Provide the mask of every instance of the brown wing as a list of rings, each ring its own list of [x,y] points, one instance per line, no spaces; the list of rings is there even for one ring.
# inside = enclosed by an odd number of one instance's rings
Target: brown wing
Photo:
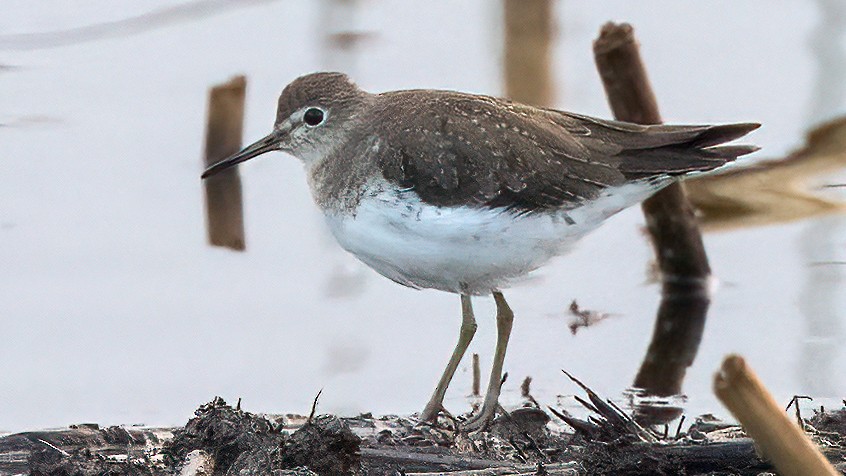
[[[646,126],[603,120],[552,110],[537,109],[492,98],[444,92],[422,98],[418,90],[384,94],[391,99],[379,105],[378,117],[391,117],[394,122],[382,125],[386,147],[381,147],[377,160],[386,179],[415,191],[424,202],[441,206],[471,205],[514,208],[524,212],[553,208],[571,208],[602,193],[604,189],[637,180],[715,168],[755,149],[750,147],[711,147],[741,136],[758,126],[753,124],[739,124],[720,126]]]

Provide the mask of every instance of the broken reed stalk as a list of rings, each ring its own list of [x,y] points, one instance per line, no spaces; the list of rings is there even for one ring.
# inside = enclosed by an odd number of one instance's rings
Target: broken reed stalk
[[[241,150],[245,96],[246,80],[244,76],[237,76],[226,82],[213,87],[210,91],[206,135],[204,163],[206,167]],[[237,167],[232,167],[204,180],[205,198],[208,240],[210,244],[240,251],[245,250],[245,240],[243,214],[242,187]]]
[[[479,353],[473,353],[472,356],[472,396],[477,397],[481,395],[480,393],[481,377],[480,366]]]
[[[551,67],[552,40],[555,34],[555,27],[552,16],[552,0],[504,0],[505,41],[504,72],[506,96],[515,101],[537,106],[547,106],[552,103],[554,94]]]
[[[594,43],[595,61],[614,115],[618,120],[642,124],[658,124],[662,122],[655,97],[639,53],[639,49],[631,24],[616,24],[609,22],[602,27],[598,38]],[[683,281],[702,279],[710,275],[709,264],[693,209],[686,197],[682,185],[677,182],[667,187],[642,204],[648,230],[652,239],[664,283],[670,278]]]
[[[643,389],[647,394],[666,396],[679,393],[687,367],[692,363],[697,351],[710,302],[706,287],[710,268],[693,208],[688,201],[681,183],[676,182],[642,203],[643,212],[662,276],[662,305],[658,313],[655,329],[648,353],[635,380],[634,386]],[[662,122],[655,96],[639,53],[639,48],[630,24],[615,24],[609,22],[603,26],[594,44],[595,61],[604,85],[609,104],[618,120],[642,124],[658,124]],[[660,422],[676,415],[666,412],[638,415],[644,421]]]
[[[762,452],[775,466],[782,476],[840,475],[814,444],[796,424],[790,420],[743,358],[737,355],[729,355],[724,360],[720,370],[714,377],[714,392],[721,401],[741,423],[746,433],[755,440]]]

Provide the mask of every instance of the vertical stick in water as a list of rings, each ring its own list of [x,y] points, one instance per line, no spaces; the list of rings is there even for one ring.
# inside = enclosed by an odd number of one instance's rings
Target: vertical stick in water
[[[552,0],[506,0],[504,4],[505,38],[504,73],[506,96],[512,100],[537,106],[550,106],[553,100],[553,84],[551,70],[551,60],[552,42],[555,31],[552,15]]]
[[[480,385],[481,377],[480,368],[479,353],[473,353],[472,358],[472,375],[473,379],[472,384],[472,395],[477,397],[480,396]]]
[[[699,347],[710,301],[707,286],[710,268],[697,221],[681,184],[676,182],[642,203],[642,208],[661,272],[663,297],[651,343],[634,383],[635,387],[643,390],[647,395],[664,397],[680,393],[687,367],[691,365]],[[627,24],[614,24],[609,22],[602,27],[599,38],[594,42],[595,61],[604,85],[609,104],[618,120],[642,124],[658,124],[662,122],[656,99],[642,61],[632,27]],[[666,410],[656,407],[638,407],[638,420],[651,423],[664,423],[680,414],[680,409]]]
[[[209,98],[204,165],[208,166],[236,152],[241,149],[246,81],[245,77],[237,76],[226,82],[212,88],[209,94]],[[242,194],[240,176],[236,166],[208,178],[204,182],[208,238],[211,245],[225,247],[240,251],[245,249]]]
[[[693,210],[680,183],[674,183],[644,202],[642,206],[665,285],[669,279],[685,281],[702,280],[710,275],[710,267]],[[658,109],[657,102],[639,53],[639,48],[630,25],[608,23],[602,27],[599,38],[594,42],[595,61],[614,115],[619,120],[642,124],[658,124],[662,122]]]

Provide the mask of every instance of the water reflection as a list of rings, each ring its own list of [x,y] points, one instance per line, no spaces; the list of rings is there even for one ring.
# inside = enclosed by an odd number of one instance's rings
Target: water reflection
[[[805,147],[783,159],[772,160],[741,168],[737,168],[721,174],[698,177],[684,182],[690,201],[701,212],[700,223],[704,231],[718,231],[789,222],[832,213],[839,213],[845,211],[846,203],[829,194],[823,194],[815,182],[834,173],[843,171],[846,166],[846,118],[841,117],[814,129],[809,133]]]
[[[843,35],[846,30],[846,4],[840,0],[817,0],[820,21],[810,35],[809,42],[811,53],[816,61],[816,71],[808,115],[807,124],[815,124],[820,121],[835,117],[842,112],[841,107],[846,97],[846,88],[843,87],[846,76],[846,49],[844,49]]]
[[[796,370],[802,385],[802,391],[817,396],[838,394],[840,379],[837,378],[838,372],[834,366],[841,352],[844,332],[839,305],[842,297],[844,267],[842,263],[830,261],[838,252],[834,237],[842,236],[846,228],[843,217],[838,214],[810,222],[800,236],[799,249],[802,257],[806,262],[806,276],[800,289],[799,306],[802,317],[802,351]]]
[[[47,32],[27,33],[0,35],[0,50],[33,50],[59,47],[142,33],[147,31],[172,25],[180,25],[187,21],[194,21],[230,10],[272,2],[277,0],[243,0],[236,2],[225,0],[195,0],[176,5],[172,5],[153,10],[136,16]]]
[[[718,231],[783,223],[818,217],[808,223],[799,240],[799,249],[807,271],[801,290],[799,305],[803,318],[802,354],[797,370],[805,391],[817,395],[832,395],[837,393],[834,364],[837,360],[844,332],[839,315],[839,290],[843,281],[843,267],[837,260],[837,250],[833,243],[846,224],[842,215],[846,202],[832,192],[843,185],[831,177],[846,170],[846,117],[841,116],[809,131],[805,147],[784,158],[735,169],[726,173],[695,178],[685,183],[689,199],[700,213],[700,224],[703,231]],[[640,423],[665,423],[679,416],[683,411],[681,388],[686,370],[692,363],[700,342],[710,300],[702,286],[668,288],[672,283],[665,283],[664,294],[658,313],[651,343],[628,397]],[[818,0],[822,20],[811,36],[810,45],[817,62],[817,74],[809,110],[811,123],[836,116],[844,95],[843,80],[846,75],[844,44],[831,39],[841,37],[846,18],[846,9],[840,1]]]
[[[700,223],[704,231],[725,230],[787,222],[826,215],[810,223],[800,239],[800,246],[808,271],[799,304],[805,317],[805,334],[799,372],[806,391],[819,395],[830,395],[836,392],[831,383],[835,381],[831,365],[836,359],[843,330],[837,315],[838,290],[842,281],[842,267],[832,261],[836,253],[831,238],[843,226],[841,213],[846,205],[833,192],[831,175],[846,169],[846,118],[839,118],[810,131],[805,147],[783,159],[769,161],[717,175],[700,177],[686,182],[689,199],[700,212]],[[649,424],[665,423],[679,416],[683,410],[681,392],[686,369],[692,364],[701,340],[710,300],[704,283],[665,283],[651,342],[628,396],[638,421]]]
[[[840,213],[810,222],[800,236],[799,246],[801,255],[806,264],[806,275],[799,297],[799,307],[802,314],[804,336],[799,364],[795,371],[803,385],[803,390],[814,395],[837,395],[840,389],[835,385],[837,372],[833,365],[840,353],[844,333],[839,303],[844,275],[842,265],[830,263],[838,256],[836,237],[841,236],[846,226],[846,220]],[[808,123],[816,123],[822,119],[838,116],[846,93],[846,48],[843,41],[843,36],[846,29],[846,4],[838,0],[817,0],[820,13],[818,24],[811,34],[809,42],[812,54],[816,61],[816,73],[808,112],[809,118]]]
[[[701,341],[710,301],[706,280],[682,282],[674,282],[668,279],[663,286],[663,295],[658,311],[651,341],[633,384],[633,388],[630,392],[635,417],[639,422],[648,424],[665,423],[679,416],[682,412],[680,395],[687,368],[693,363]]]

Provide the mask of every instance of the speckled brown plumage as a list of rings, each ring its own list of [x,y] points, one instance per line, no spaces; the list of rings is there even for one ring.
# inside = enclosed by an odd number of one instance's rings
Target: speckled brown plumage
[[[373,95],[359,90],[344,74],[323,73],[302,77],[290,85],[280,99],[278,118],[283,119],[305,104],[333,104],[326,126],[345,122],[345,141],[312,170],[313,183],[321,183],[316,195],[318,202],[354,204],[368,176],[374,172],[400,187],[414,190],[423,202],[439,206],[503,207],[529,212],[555,208],[571,208],[596,197],[605,189],[634,181],[711,170],[757,149],[750,146],[717,146],[758,128],[757,124],[682,126],[647,126],[604,120],[551,109],[541,109],[491,97],[448,91],[422,90],[399,91]]]

